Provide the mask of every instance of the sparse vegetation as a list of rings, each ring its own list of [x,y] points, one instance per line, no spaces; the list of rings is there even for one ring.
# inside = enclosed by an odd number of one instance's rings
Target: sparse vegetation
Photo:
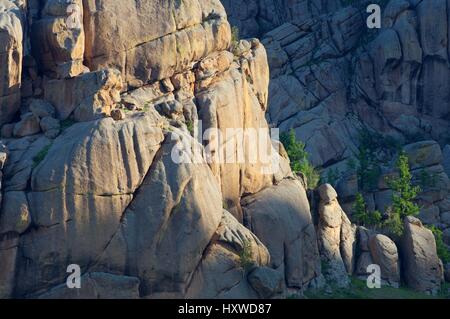
[[[36,167],[43,161],[52,145],[53,144],[48,144],[34,156],[33,161],[33,169]]]
[[[61,131],[63,131],[70,127],[76,123],[77,122],[72,119],[68,118],[69,119],[62,120],[60,123],[60,127]]]
[[[360,225],[367,226],[372,226],[376,227],[380,226],[382,219],[382,214],[378,211],[374,211],[372,212],[368,211],[366,203],[362,194],[358,193],[356,196],[355,201],[353,208],[354,209],[354,213],[353,217],[355,222]]]
[[[323,289],[317,290],[309,290],[305,292],[305,296],[309,299],[436,299],[444,299],[449,298],[449,283],[442,285],[441,292],[436,296],[431,296],[405,287],[395,288],[387,286],[383,286],[378,289],[372,289],[368,288],[365,281],[354,277],[351,277],[351,284],[349,288],[333,288],[332,292],[328,292]]]
[[[245,271],[249,271],[254,265],[252,248],[251,243],[249,240],[245,239],[243,241],[243,245],[239,253],[239,261],[240,265]]]
[[[437,184],[440,179],[440,176],[437,174],[433,172],[434,173],[430,173],[426,170],[424,169],[420,171],[419,176],[419,184],[422,189],[431,188],[437,187],[436,186]]]
[[[240,40],[240,32],[238,27],[236,26],[232,26],[231,31],[231,43],[232,47],[234,47],[238,45]]]
[[[340,175],[340,173],[338,169],[336,168],[334,169],[329,169],[327,173],[326,179],[326,183],[327,183],[333,186],[334,187],[336,187],[336,185],[339,179]]]
[[[448,248],[445,244],[443,240],[443,233],[440,229],[433,225],[429,225],[431,226],[427,226],[433,233],[436,242],[437,254],[444,264],[450,262],[450,252]]]
[[[407,155],[403,152],[399,155],[396,166],[400,176],[392,177],[387,180],[389,187],[393,190],[392,201],[392,206],[390,211],[389,218],[386,223],[386,225],[393,234],[398,236],[402,234],[403,230],[402,219],[407,216],[416,216],[419,212],[419,206],[414,201],[420,189],[419,187],[412,184],[412,174],[411,174]]]
[[[191,121],[187,121],[186,124],[186,126],[189,132],[193,137],[194,134],[194,125]]]
[[[309,158],[309,154],[305,150],[305,145],[302,141],[297,141],[294,130],[292,129],[287,133],[282,133],[280,136],[280,140],[284,146],[288,155],[290,159],[290,164],[291,168],[294,173],[301,173],[305,175],[307,182],[308,188],[312,189],[316,188],[320,180],[320,175],[318,172],[310,162],[308,158]]]
[[[378,180],[381,173],[381,166],[387,162],[399,150],[400,146],[397,141],[389,137],[384,137],[380,134],[372,132],[368,130],[361,130],[358,137],[359,142],[358,153],[356,154],[357,160],[356,167],[358,178],[358,184],[360,189],[364,191],[372,191],[376,189]]]
[[[148,112],[150,109],[150,102],[148,102],[144,104],[143,109],[144,112]]]

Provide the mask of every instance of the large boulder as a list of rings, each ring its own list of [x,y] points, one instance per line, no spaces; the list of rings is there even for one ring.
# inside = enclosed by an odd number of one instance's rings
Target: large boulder
[[[422,224],[420,220],[414,217],[409,216],[404,219],[404,232],[401,241],[401,249],[402,261],[404,270],[403,274],[407,285],[416,290],[432,294],[436,294],[440,290],[441,280],[441,272],[440,261],[437,255],[435,239],[433,233]]]
[[[187,292],[187,298],[255,298],[261,294],[268,296],[280,291],[281,287],[282,275],[276,271],[266,267],[271,259],[267,249],[254,234],[237,221],[237,219],[224,209],[221,222],[215,233],[215,239],[210,244],[193,277]],[[269,274],[254,277],[262,270],[268,270]]]
[[[283,286],[283,276],[277,271],[273,269],[266,267],[262,267],[256,269],[250,274],[248,279],[253,288],[257,291],[260,297],[265,299],[269,298],[278,293],[282,292]]]
[[[308,285],[311,281],[320,275],[320,261],[317,244],[316,232],[312,220],[310,209],[305,190],[300,182],[294,179],[285,179],[277,185],[267,188],[253,195],[245,197],[242,201],[244,216],[248,226],[269,250],[271,258],[270,267],[279,271],[284,276],[287,287],[296,288],[301,288]]]
[[[369,241],[369,245],[370,251],[372,257],[373,263],[379,265],[381,269],[381,278],[387,282],[391,286],[398,288],[400,284],[400,265],[399,256],[396,245],[391,239],[386,236],[379,234],[371,237]]]
[[[11,121],[14,117],[20,106],[20,91],[22,72],[23,40],[23,24],[24,20],[22,10],[16,6],[15,1],[6,0],[0,1],[0,126]]]

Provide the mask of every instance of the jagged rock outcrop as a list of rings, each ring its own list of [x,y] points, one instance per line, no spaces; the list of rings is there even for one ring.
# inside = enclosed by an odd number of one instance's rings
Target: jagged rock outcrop
[[[388,237],[384,235],[378,234],[371,237],[369,241],[369,247],[371,256],[374,264],[376,264],[380,266],[382,280],[386,281],[386,283],[394,287],[398,288],[400,284],[400,264],[399,255],[396,244]]]
[[[355,235],[355,228],[352,226],[345,213],[340,206],[337,200],[337,194],[330,184],[323,184],[318,189],[320,198],[319,209],[319,216],[317,228],[319,248],[321,259],[324,265],[323,271],[326,279],[338,287],[347,287],[350,283],[348,275],[352,274],[354,265]]]
[[[295,24],[303,24],[308,22],[308,20],[325,13],[334,11],[341,7],[340,1],[334,0],[323,1],[311,0],[295,0],[291,1],[281,0],[252,0],[244,2],[237,0],[223,0],[222,2],[227,10],[227,14],[232,25],[238,27],[240,32],[241,36],[245,37],[260,36],[267,32],[276,28],[285,22],[291,22]]]
[[[83,24],[83,4],[87,1],[77,0],[66,2],[55,0],[44,1],[43,6],[36,15],[31,14],[32,18],[31,31],[30,39],[34,57],[38,63],[41,70],[49,77],[62,79],[74,77],[88,70],[83,64],[85,49],[85,36]]]
[[[24,21],[22,10],[16,5],[14,1],[5,0],[0,2],[0,93],[0,126],[11,121],[14,117],[20,106],[20,93],[22,69],[23,47],[23,29],[22,25]]]
[[[79,26],[70,27],[66,14],[78,10],[56,1],[32,2],[22,8],[27,18],[24,24],[26,48],[23,64],[22,108],[3,122],[2,135],[8,151],[8,160],[3,168],[2,205],[0,216],[0,256],[5,262],[1,264],[0,297],[79,298],[247,298],[272,297],[285,292],[284,277],[290,287],[302,288],[320,275],[316,236],[305,191],[299,181],[293,180],[288,158],[280,144],[272,140],[265,117],[268,98],[269,74],[265,47],[256,39],[241,42],[241,50],[230,52],[231,33],[224,9],[219,1],[147,1],[138,8],[133,1],[122,2],[120,11],[114,1],[74,1],[84,16]],[[250,210],[249,199],[263,196],[273,208],[269,213],[275,218],[280,201],[287,197],[286,209],[280,221],[280,238],[261,237],[242,225],[243,215],[241,204]],[[239,156],[238,161],[224,161],[222,147],[209,132],[216,131],[224,133],[229,129],[254,129],[257,133],[258,143],[242,134],[225,138],[236,150],[225,154]],[[67,262],[81,266],[83,289],[74,292],[65,286]],[[269,223],[262,214],[254,219],[262,225]],[[259,195],[266,190],[275,191],[273,196]],[[266,247],[266,238],[276,250]],[[146,26],[152,20],[152,29]]]
[[[120,100],[120,92],[123,86],[120,72],[114,69],[107,69],[88,73],[69,79],[54,79],[44,83],[44,98],[55,107],[57,119],[65,120],[72,114],[75,121],[89,121],[100,118],[106,115],[110,115],[111,111]]]
[[[434,237],[431,231],[423,226],[420,220],[414,217],[409,216],[404,219],[404,233],[402,237],[401,250],[404,272],[404,277],[408,286],[416,290],[431,294],[435,294],[439,291],[442,277],[442,268],[436,250],[436,245]]]
[[[448,15],[438,0],[431,7],[394,0],[385,9],[386,30],[368,39],[363,31],[364,16],[358,6],[343,6],[339,1],[250,1],[246,2],[224,1],[232,20],[242,27],[241,35],[264,35],[262,39],[234,39],[224,8],[219,0],[84,1],[62,2],[58,0],[30,1],[3,0],[0,4],[0,43],[0,71],[0,123],[3,146],[0,150],[0,298],[275,298],[323,285],[322,270],[330,284],[347,287],[350,274],[364,275],[368,264],[380,263],[383,279],[393,286],[399,282],[397,246],[387,237],[358,228],[358,232],[337,201],[338,194],[328,183],[316,190],[320,197],[317,220],[313,220],[304,183],[290,171],[287,153],[279,142],[272,139],[269,122],[285,131],[291,128],[306,142],[312,163],[325,169],[340,168],[356,153],[358,131],[363,124],[405,142],[418,132],[425,132],[432,141],[406,146],[416,179],[423,171],[440,176],[438,186],[425,189],[420,200],[427,204],[421,214],[444,230],[444,240],[448,240],[449,187],[446,161],[448,152],[435,142],[445,141],[448,98],[435,84],[446,77],[448,56],[443,47],[447,34],[439,31],[434,39],[425,39],[421,33],[433,27],[427,17],[435,14],[441,24]],[[436,253],[425,253],[425,265],[415,252],[432,245],[433,235],[413,222],[405,236],[401,252],[412,266],[404,274],[424,270],[433,287],[411,282],[411,286],[434,293]],[[347,206],[358,190],[358,176],[350,170],[337,190]],[[65,286],[68,263],[81,266],[82,290],[71,290]],[[374,208],[387,201],[387,188],[380,187],[372,196]],[[407,105],[412,112],[400,115],[399,107]],[[426,234],[426,244],[417,234]]]
[[[449,127],[448,114],[449,106],[448,87],[439,85],[449,77],[448,55],[448,5],[446,0],[437,0],[425,3],[401,0],[386,1],[382,6],[382,29],[370,31],[365,25],[367,1],[355,1],[343,3],[339,1],[309,1],[295,0],[291,2],[254,0],[242,5],[239,1],[229,0],[224,2],[232,25],[236,25],[244,36],[260,36],[267,50],[271,76],[267,117],[269,122],[283,131],[294,129],[297,137],[305,142],[312,163],[323,169],[322,177],[335,176],[333,183],[339,193],[342,205],[350,215],[355,193],[365,191],[358,184],[355,171],[348,163],[355,160],[361,130],[372,130],[393,139],[402,144],[425,140],[433,140],[439,143],[443,150],[447,143]],[[377,186],[373,193],[366,195],[366,201],[382,212],[386,210],[392,194],[382,179],[388,174],[394,163],[389,163],[390,167],[384,167]],[[427,223],[440,224],[437,206],[427,200],[423,215]],[[429,32],[437,35],[433,39],[425,35]]]

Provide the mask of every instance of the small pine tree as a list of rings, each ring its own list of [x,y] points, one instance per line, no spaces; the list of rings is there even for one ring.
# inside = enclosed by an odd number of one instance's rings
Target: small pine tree
[[[435,238],[437,253],[439,257],[442,261],[443,263],[447,263],[450,262],[450,252],[443,240],[443,233],[440,229],[433,225],[427,227],[432,231]]]
[[[392,205],[389,218],[386,222],[386,226],[394,235],[401,235],[403,232],[403,228],[402,221],[405,216],[417,216],[420,210],[418,205],[414,203],[415,198],[420,190],[419,186],[413,186],[412,181],[412,177],[407,156],[403,151],[399,156],[396,165],[400,176],[392,178],[387,181],[389,186],[393,190],[392,201]]]
[[[290,161],[291,168],[294,173],[298,173],[300,172],[304,174],[307,180],[308,188],[313,189],[318,185],[320,179],[320,175],[314,167],[308,160],[309,154],[305,150],[305,145],[302,141],[297,141],[294,130],[292,129],[287,133],[282,133],[280,136],[280,140],[284,146],[289,157]]]
[[[377,227],[381,224],[382,217],[381,213],[378,211],[369,212],[365,201],[361,193],[357,193],[355,200],[355,202],[353,206],[354,212],[353,218],[356,223],[365,226],[373,226]]]

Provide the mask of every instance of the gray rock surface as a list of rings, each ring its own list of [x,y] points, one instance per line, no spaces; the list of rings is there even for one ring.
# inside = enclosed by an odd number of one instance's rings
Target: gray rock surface
[[[431,231],[423,226],[419,219],[410,216],[405,218],[404,223],[404,233],[402,238],[401,251],[404,270],[404,277],[408,286],[419,291],[435,294],[439,291],[441,283],[441,274],[440,261],[437,255],[435,239]]]
[[[313,225],[308,202],[304,188],[298,180],[287,179],[274,186],[266,189],[256,194],[244,198],[242,204],[244,212],[244,217],[247,222],[248,226],[267,248],[271,255],[270,267],[277,270],[284,275],[284,279],[288,287],[301,288],[315,278],[320,275],[320,261],[315,230]]]

